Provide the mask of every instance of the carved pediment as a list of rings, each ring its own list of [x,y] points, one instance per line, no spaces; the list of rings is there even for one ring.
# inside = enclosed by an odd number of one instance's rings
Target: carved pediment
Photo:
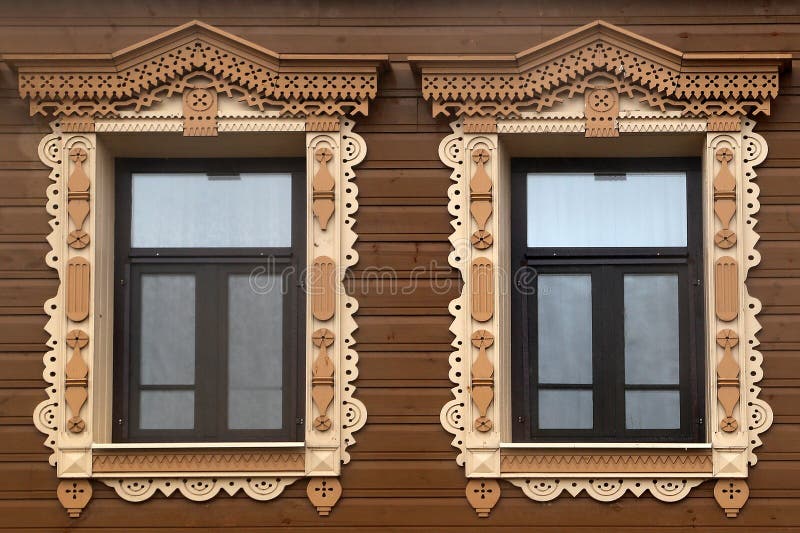
[[[386,56],[370,55],[347,56],[279,54],[198,21],[194,21],[112,54],[43,56],[11,55],[3,57],[18,71],[20,96],[30,99],[31,114],[48,114],[71,117],[116,117],[124,109],[141,110],[161,101],[163,97],[198,89],[194,108],[204,107],[202,94],[225,94],[256,108],[277,107],[283,116],[303,116],[367,114],[369,100],[376,96],[378,72],[387,61]]]
[[[432,101],[434,114],[476,117],[517,118],[527,109],[541,111],[578,94],[588,94],[587,103],[594,91],[611,89],[618,94],[625,94],[662,111],[669,107],[679,109],[684,116],[735,116],[751,113],[769,113],[769,101],[777,95],[779,72],[790,66],[790,54],[701,54],[683,53],[602,21],[596,21],[550,41],[514,55],[500,56],[417,56],[409,58],[422,75],[422,96]]]

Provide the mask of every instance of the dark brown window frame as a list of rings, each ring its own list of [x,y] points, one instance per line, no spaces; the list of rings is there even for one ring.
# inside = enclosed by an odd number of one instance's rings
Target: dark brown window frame
[[[538,308],[536,296],[511,288],[512,439],[516,442],[699,442],[705,441],[705,374],[702,204],[702,175],[700,158],[557,158],[521,159],[511,161],[511,269],[531,267],[542,273],[592,273],[593,367],[593,384],[594,427],[590,430],[554,429],[538,429],[538,406],[535,401],[538,372],[535,319]],[[688,239],[686,248],[527,248],[527,174],[533,172],[588,172],[684,171],[687,176],[687,213]],[[658,389],[663,387],[625,386],[624,357],[613,357],[611,353],[624,354],[624,344],[622,275],[627,272],[662,273],[677,272],[679,276],[679,321],[681,325],[679,387],[681,395],[681,427],[676,430],[645,429],[633,430],[625,428],[624,393],[626,389]],[[610,300],[604,288],[614,295]]]
[[[306,248],[306,172],[304,158],[177,159],[117,159],[115,167],[115,240],[114,399],[112,437],[113,442],[296,442],[304,436],[305,378],[305,300],[301,277],[305,266]],[[292,248],[131,248],[131,177],[136,172],[164,172],[177,173],[210,172],[214,173],[277,172],[290,173],[292,177]],[[136,300],[133,288],[142,272],[192,271],[197,274],[198,286],[201,279],[216,284],[217,290],[212,292],[213,305],[196,297],[197,342],[195,368],[195,423],[194,430],[142,430],[132,423],[139,415],[137,406],[138,362],[132,350],[132,334]],[[262,266],[275,273],[279,267],[292,267],[285,277],[283,355],[283,424],[281,429],[227,430],[227,344],[222,342],[227,336],[226,326],[227,306],[222,295],[224,284],[214,282],[225,277],[225,273]],[[204,332],[218,324],[217,334],[204,334],[216,340],[216,354],[213,346],[202,341]]]

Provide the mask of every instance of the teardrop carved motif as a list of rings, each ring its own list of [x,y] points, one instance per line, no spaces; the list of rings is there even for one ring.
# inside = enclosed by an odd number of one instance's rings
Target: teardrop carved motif
[[[723,408],[726,416],[720,423],[720,429],[728,433],[737,431],[739,425],[734,416],[734,409],[740,398],[740,368],[733,356],[732,351],[739,341],[737,333],[731,329],[724,329],[718,332],[716,339],[717,344],[724,350],[723,356],[717,367],[718,389],[718,400]]]
[[[312,343],[320,350],[312,368],[312,399],[320,415],[314,419],[313,426],[315,430],[323,432],[330,429],[332,422],[327,413],[334,396],[334,364],[328,353],[328,348],[334,344],[334,333],[325,327],[315,331],[312,335]]]
[[[72,330],[67,335],[66,340],[67,346],[73,350],[70,358],[66,366],[65,395],[65,400],[72,415],[67,422],[67,429],[73,433],[80,433],[86,429],[86,423],[79,414],[88,397],[88,377],[89,369],[80,351],[89,344],[89,336],[82,330]]]
[[[723,228],[715,235],[715,242],[722,248],[731,248],[735,242],[735,234],[729,228],[732,219],[736,211],[736,183],[735,178],[730,169],[730,163],[733,159],[735,153],[729,148],[719,148],[715,154],[715,158],[721,164],[713,183],[714,191],[714,211]]]
[[[88,153],[82,147],[73,147],[69,153],[69,158],[74,165],[67,181],[68,201],[67,211],[75,227],[68,237],[68,243],[72,248],[79,249],[84,248],[89,243],[89,235],[82,229],[90,211],[90,181],[85,172],[84,165],[88,158]]]
[[[727,256],[723,256],[716,261],[715,268],[715,309],[717,317],[721,320],[726,321],[733,321],[738,315],[738,266],[737,262],[733,257]]]
[[[493,400],[494,392],[494,370],[493,365],[487,355],[487,349],[494,344],[494,338],[491,332],[482,329],[474,332],[471,340],[474,347],[478,348],[478,355],[471,368],[472,378],[471,395],[479,414],[474,423],[475,430],[486,433],[492,429],[493,423],[487,416],[488,409]]]
[[[312,303],[312,315],[318,320],[326,321],[332,318],[335,310],[335,286],[336,266],[335,262],[332,258],[325,256],[320,256],[315,259],[309,272],[309,287]]]
[[[471,285],[472,289],[472,318],[479,322],[485,322],[491,319],[493,315],[494,297],[493,263],[487,258],[480,257],[473,260],[471,267],[472,277],[472,281]]]
[[[335,186],[335,182],[328,168],[328,164],[332,159],[333,153],[328,147],[323,147],[316,150],[314,155],[319,167],[313,178],[312,187],[313,212],[319,222],[321,230],[325,231],[335,208],[335,195],[334,190]]]
[[[472,238],[473,245],[479,249],[488,248],[492,243],[492,236],[486,229],[486,225],[492,213],[492,181],[486,171],[486,164],[490,159],[490,152],[482,147],[472,151],[472,158],[476,166],[474,174],[470,182],[470,211],[478,228]]]
[[[90,287],[90,263],[84,258],[80,257],[76,257],[69,260],[67,265],[66,284],[66,307],[67,317],[74,322],[80,322],[84,320],[88,317],[89,309]]]

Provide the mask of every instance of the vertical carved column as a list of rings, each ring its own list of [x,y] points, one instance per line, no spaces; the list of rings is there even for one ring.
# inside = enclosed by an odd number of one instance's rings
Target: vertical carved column
[[[66,366],[65,399],[72,415],[67,422],[67,429],[73,433],[81,433],[86,429],[86,423],[80,415],[81,409],[88,397],[88,377],[89,369],[80,351],[89,344],[89,336],[81,330],[72,330],[67,334],[66,345],[73,350],[71,357]]]
[[[471,274],[472,296],[472,318],[479,322],[486,322],[492,318],[494,311],[494,277],[493,264],[490,259],[483,257],[478,257],[472,261]]]
[[[68,214],[75,228],[68,236],[68,243],[72,248],[79,249],[85,248],[89,243],[90,239],[88,234],[84,231],[83,227],[90,210],[90,181],[84,169],[84,165],[88,158],[88,153],[81,146],[70,149],[69,156],[73,164],[73,169],[69,176],[68,183]]]
[[[736,180],[729,167],[734,155],[732,150],[728,148],[721,148],[716,151],[715,157],[720,163],[720,169],[713,181],[714,193],[714,212],[723,227],[715,235],[715,242],[720,248],[727,249],[735,245],[736,239],[735,233],[728,228],[736,210]]]
[[[333,214],[335,205],[334,201],[335,197],[334,189],[335,183],[328,168],[328,164],[331,160],[333,155],[332,151],[326,147],[316,149],[314,156],[319,165],[318,171],[314,175],[312,183],[312,189],[313,213],[319,222],[321,230],[325,231],[330,219]]]
[[[729,433],[736,431],[738,427],[738,423],[734,416],[734,408],[740,399],[740,383],[739,378],[740,368],[732,354],[732,350],[739,342],[738,336],[733,329],[724,329],[717,334],[716,341],[718,345],[724,349],[724,354],[717,367],[718,385],[718,399],[724,410],[726,417],[720,422],[720,429]]]
[[[478,228],[471,237],[471,242],[477,249],[485,249],[492,245],[493,239],[491,233],[486,230],[486,225],[492,213],[492,182],[484,167],[490,158],[490,152],[482,147],[472,151],[472,158],[475,164],[475,172],[470,182],[470,211]]]
[[[325,256],[320,256],[314,259],[312,267],[309,273],[309,291],[312,301],[312,311],[314,318],[325,322],[334,316],[335,308],[335,300],[336,266],[335,262],[332,258]]]
[[[321,328],[315,331],[312,336],[312,343],[319,348],[319,353],[312,369],[312,399],[319,413],[314,422],[314,430],[325,432],[329,430],[332,423],[327,414],[330,405],[334,397],[334,367],[333,362],[328,355],[328,348],[334,343],[334,333],[325,328]]]
[[[480,350],[471,368],[472,378],[471,394],[473,401],[478,409],[479,415],[475,420],[474,425],[475,429],[481,432],[486,432],[492,429],[493,423],[487,416],[487,411],[494,397],[494,368],[486,353],[487,349],[494,343],[494,337],[489,331],[481,329],[472,334],[472,345]]]
[[[617,120],[619,113],[619,97],[617,91],[611,88],[596,88],[585,91],[585,114],[586,120],[585,133],[585,137],[619,137],[619,132],[617,126]]]

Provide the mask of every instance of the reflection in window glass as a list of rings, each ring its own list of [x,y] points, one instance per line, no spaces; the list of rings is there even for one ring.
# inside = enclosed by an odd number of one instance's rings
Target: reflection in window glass
[[[532,173],[527,175],[527,238],[529,247],[684,247],[687,240],[686,174],[681,172],[628,173],[617,176],[596,176],[592,173]]]
[[[625,393],[626,412],[625,416],[627,429],[680,429],[680,396],[678,391],[648,390],[630,390]]]
[[[539,391],[539,429],[591,429],[593,425],[593,392],[589,390],[577,390],[548,389]]]

